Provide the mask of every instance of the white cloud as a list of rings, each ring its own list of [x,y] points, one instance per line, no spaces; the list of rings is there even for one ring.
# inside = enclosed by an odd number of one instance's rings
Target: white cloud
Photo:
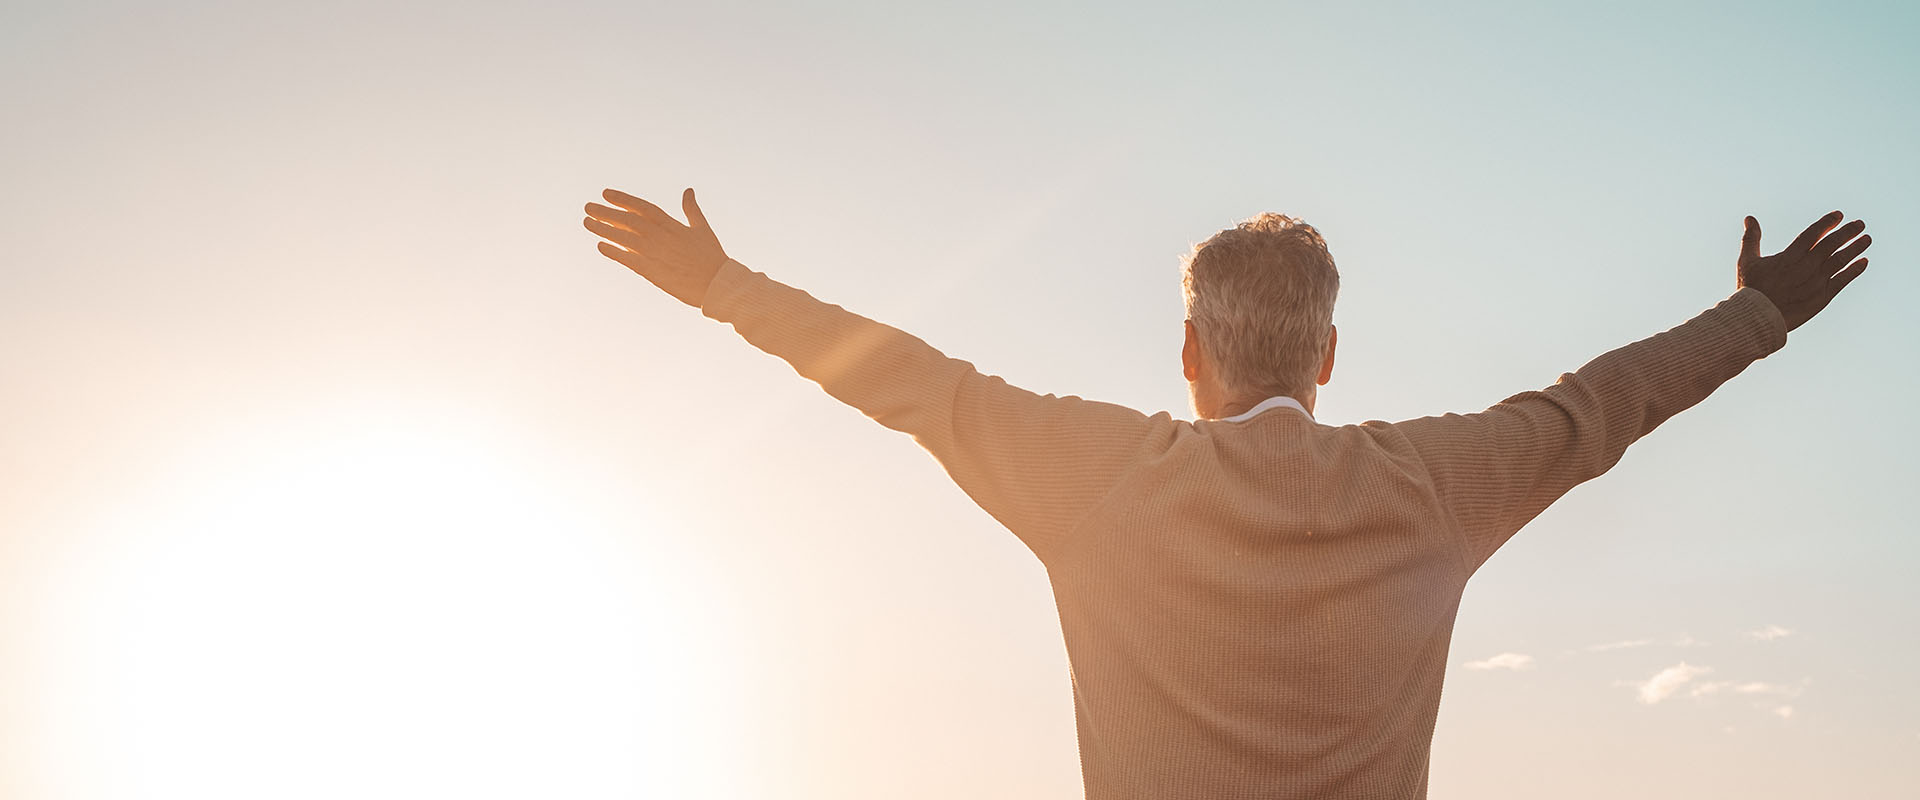
[[[1793,634],[1794,630],[1775,624],[1770,624],[1761,629],[1749,632],[1746,636],[1757,641],[1772,641],[1788,637]]]
[[[1688,691],[1689,697],[1701,697],[1714,694],[1730,688],[1734,685],[1732,681],[1710,681],[1696,684]]]
[[[1499,654],[1484,660],[1467,662],[1464,666],[1469,669],[1484,670],[1504,669],[1517,671],[1531,669],[1534,665],[1533,656],[1511,652]]]
[[[1591,645],[1583,648],[1586,652],[1600,652],[1641,647],[1653,644],[1655,640],[1649,639],[1637,639],[1635,640],[1626,640],[1608,643]]]
[[[1637,688],[1640,702],[1647,704],[1656,704],[1668,698],[1695,678],[1711,672],[1711,667],[1691,665],[1684,662],[1665,669],[1643,682],[1635,682],[1630,684]]]
[[[1745,695],[1777,696],[1787,698],[1794,698],[1802,694],[1805,688],[1804,684],[1798,685],[1778,684],[1761,681],[1738,682],[1734,681],[1705,681],[1696,684],[1689,690],[1688,695],[1697,698],[1724,692]]]
[[[1783,705],[1773,709],[1772,713],[1784,719],[1791,719],[1795,712],[1794,707],[1789,705]]]
[[[1796,696],[1802,692],[1800,687],[1754,681],[1739,684],[1731,688],[1734,692],[1742,694],[1756,694]]]

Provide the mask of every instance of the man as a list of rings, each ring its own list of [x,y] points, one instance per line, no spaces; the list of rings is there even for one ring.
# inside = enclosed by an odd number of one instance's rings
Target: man
[[[1338,336],[1330,321],[1339,278],[1320,234],[1297,220],[1266,213],[1210,238],[1189,256],[1184,280],[1188,314],[1183,362],[1198,422],[1079,399],[1030,394],[938,352],[910,335],[816,300],[728,259],[689,189],[683,196],[686,225],[646,201],[612,190],[586,209],[601,252],[718,321],[882,424],[914,436],[973,499],[1024,541],[1048,568],[1070,657],[1083,776],[1088,800],[1275,798],[1422,798],[1452,625],[1468,577],[1511,535],[1569,489],[1608,470],[1631,443],[1774,350],[1865,269],[1863,224],[1834,213],[1819,219],[1780,254],[1760,256],[1758,223],[1748,216],[1731,297],[1676,328],[1601,356],[1546,389],[1514,396],[1480,413],[1333,427],[1312,420],[1316,389],[1330,380]]]

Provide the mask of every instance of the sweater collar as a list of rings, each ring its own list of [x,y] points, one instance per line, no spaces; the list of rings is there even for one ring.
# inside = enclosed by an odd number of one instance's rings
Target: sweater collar
[[[1280,407],[1294,408],[1310,420],[1314,420],[1312,414],[1299,402],[1292,397],[1284,396],[1275,396],[1267,399],[1242,413],[1218,420],[1222,422],[1244,422],[1269,409]]]

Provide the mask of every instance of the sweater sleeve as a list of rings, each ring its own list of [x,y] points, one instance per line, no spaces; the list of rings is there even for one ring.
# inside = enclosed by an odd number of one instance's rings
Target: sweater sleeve
[[[1517,394],[1480,413],[1421,418],[1396,425],[1420,454],[1438,495],[1462,530],[1469,566],[1476,569],[1523,526],[1576,485],[1606,472],[1620,459],[1627,447],[1670,417],[1698,403],[1753,362],[1783,347],[1787,333],[1783,318],[1769,299],[1748,287],[1676,328],[1601,355],[1544,390]]]
[[[729,324],[752,345],[789,363],[800,375],[820,384],[827,393],[889,428],[909,434],[941,463],[955,482],[986,511],[1023,540],[1044,563],[1050,563],[1068,534],[1142,456],[1152,437],[1169,436],[1174,425],[1166,413],[1150,417],[1124,407],[1067,396],[1037,395],[978,372],[971,363],[948,357],[912,335],[852,313],[730,261],[721,268],[710,287],[702,311],[709,317]]]

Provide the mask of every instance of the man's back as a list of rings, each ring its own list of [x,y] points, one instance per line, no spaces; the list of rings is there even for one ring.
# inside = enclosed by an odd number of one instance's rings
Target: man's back
[[[1418,797],[1424,792],[1428,753],[1455,612],[1469,572],[1466,551],[1410,445],[1388,426],[1327,428],[1292,408],[1273,408],[1243,422],[1179,423],[1166,449],[1119,483],[1048,566],[1073,667],[1083,769],[1089,797]]]

